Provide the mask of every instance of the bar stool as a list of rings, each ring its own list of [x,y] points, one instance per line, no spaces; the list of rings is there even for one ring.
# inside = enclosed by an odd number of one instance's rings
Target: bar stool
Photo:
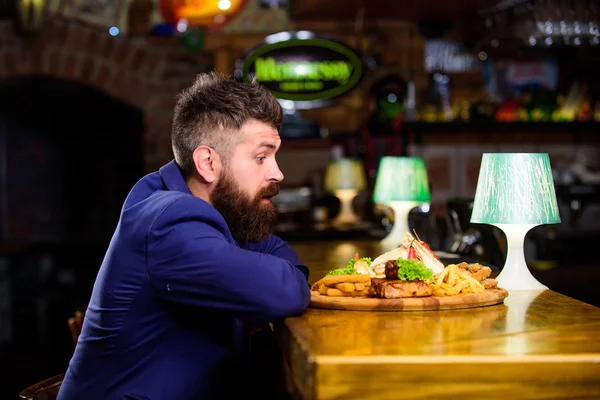
[[[19,398],[27,400],[56,400],[61,385],[64,378],[64,373],[46,379],[28,387],[19,393]],[[75,347],[83,325],[84,313],[77,310],[72,317],[67,320],[73,343],[73,347]]]
[[[20,399],[32,400],[54,400],[56,399],[61,385],[64,378],[64,374],[60,374],[44,380],[33,385],[23,390],[19,394]]]

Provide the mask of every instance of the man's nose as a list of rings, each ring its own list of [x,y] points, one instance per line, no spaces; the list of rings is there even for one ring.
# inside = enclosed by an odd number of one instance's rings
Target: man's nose
[[[276,163],[274,167],[268,176],[268,180],[272,182],[281,182],[284,178],[284,176],[282,172],[279,168],[277,164]]]

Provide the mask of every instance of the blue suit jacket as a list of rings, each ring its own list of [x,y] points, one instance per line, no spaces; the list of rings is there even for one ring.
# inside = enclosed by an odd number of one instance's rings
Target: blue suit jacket
[[[57,399],[155,399],[166,400],[235,398],[239,389],[243,394],[249,327],[303,313],[310,300],[306,269],[291,248],[278,238],[272,236],[259,243],[245,245],[236,243],[220,213],[209,204],[191,194],[176,164],[172,161],[157,172],[147,175],[136,184],[125,201],[118,224],[97,277],[86,313],[82,331]]]

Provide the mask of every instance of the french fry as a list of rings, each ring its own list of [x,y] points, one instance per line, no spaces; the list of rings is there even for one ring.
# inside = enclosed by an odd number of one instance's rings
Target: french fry
[[[443,282],[448,273],[448,267],[447,267],[440,273],[438,275],[434,286],[439,287],[440,287],[442,282]]]
[[[355,286],[353,283],[349,282],[345,282],[343,283],[339,283],[335,285],[335,288],[341,291],[346,293],[350,293],[354,291],[355,290]]]
[[[337,289],[329,288],[327,288],[326,294],[328,295],[326,296],[337,297],[343,297],[347,294]]]
[[[454,286],[456,277],[455,265],[450,265],[448,268],[448,275],[447,284],[450,286]]]
[[[454,287],[453,287],[446,283],[442,283],[441,286],[446,292],[449,295],[454,295],[458,294],[458,291],[455,290]]]
[[[368,296],[369,292],[368,288],[371,286],[371,280],[370,276],[362,274],[338,275],[328,275],[314,283],[311,287],[311,291],[318,291],[320,295],[335,297],[347,297]]]
[[[368,289],[364,289],[366,290],[358,291],[354,291],[350,293],[346,293],[343,295],[350,297],[359,297],[368,296],[369,292],[368,293]]]
[[[466,279],[459,282],[459,283],[453,286],[453,289],[460,293],[464,289],[469,286],[469,285],[471,281]]]
[[[467,267],[467,263],[461,263],[459,264],[450,264],[440,273],[435,276],[435,281],[432,285],[434,295],[439,296],[449,296],[461,294],[477,293],[481,293],[486,290],[484,286],[472,273]],[[474,269],[478,272],[484,268],[489,268],[480,266]],[[490,286],[491,282],[487,285]]]

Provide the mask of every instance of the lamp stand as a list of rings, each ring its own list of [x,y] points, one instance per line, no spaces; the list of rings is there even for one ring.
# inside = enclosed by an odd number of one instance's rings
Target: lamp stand
[[[331,221],[332,225],[339,227],[346,225],[356,225],[360,223],[360,218],[354,211],[352,205],[352,200],[357,196],[357,190],[353,189],[340,189],[335,191],[335,195],[340,201],[340,210],[336,218]]]
[[[547,290],[548,287],[539,282],[531,273],[526,263],[524,252],[524,242],[525,236],[529,230],[538,225],[536,224],[492,224],[500,229],[505,233],[507,240],[507,256],[504,266],[496,279],[499,287],[509,290]]]
[[[418,202],[410,201],[393,201],[385,204],[394,211],[394,223],[392,229],[388,235],[380,241],[381,246],[384,251],[390,250],[399,247],[402,243],[405,233],[409,231],[408,217],[411,210],[419,204]]]

